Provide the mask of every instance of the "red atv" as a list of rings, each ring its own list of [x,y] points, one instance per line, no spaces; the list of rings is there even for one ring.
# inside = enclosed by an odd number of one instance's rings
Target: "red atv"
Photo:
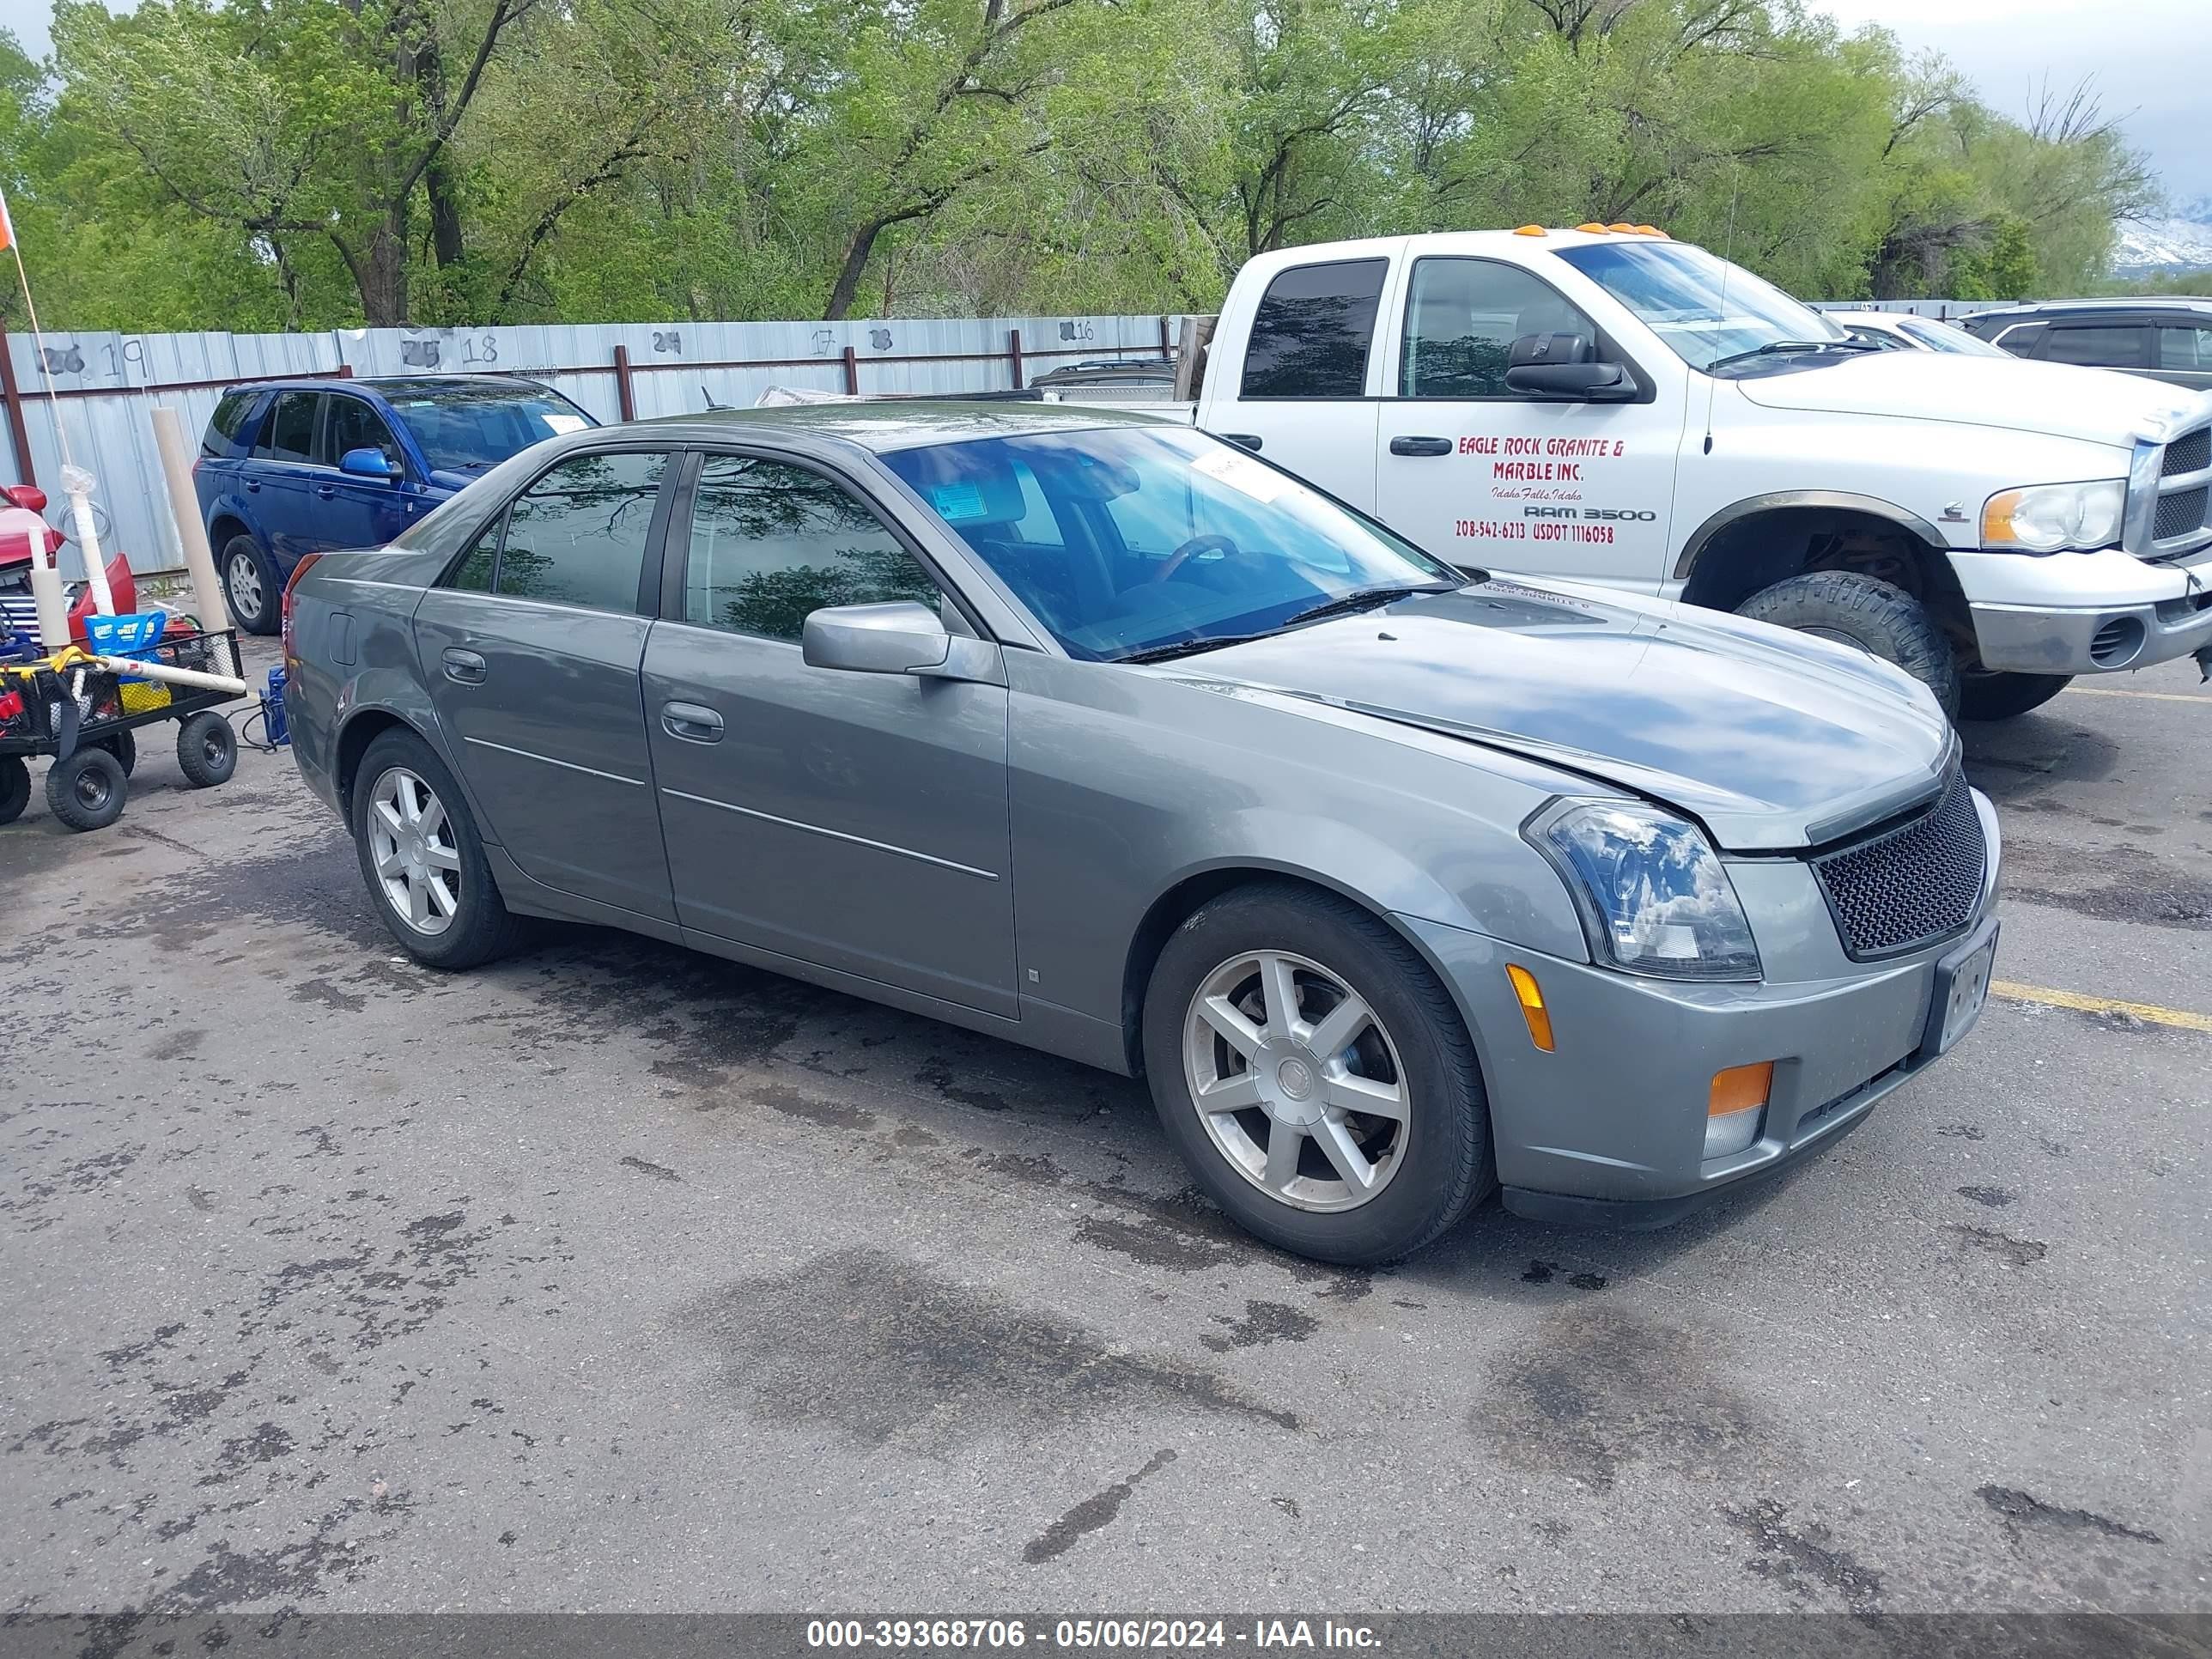
[[[35,606],[29,586],[35,537],[50,562],[70,538],[44,520],[48,497],[36,485],[15,484],[0,489],[0,654],[8,652],[9,629],[35,647],[39,638]],[[117,613],[128,614],[137,611],[134,580],[125,556],[116,552],[106,566]],[[95,611],[89,583],[81,580],[66,586],[71,633],[79,641],[85,639],[85,617]]]

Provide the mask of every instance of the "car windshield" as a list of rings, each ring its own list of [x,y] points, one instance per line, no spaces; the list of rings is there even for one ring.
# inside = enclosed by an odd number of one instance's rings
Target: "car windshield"
[[[574,404],[554,392],[507,388],[457,386],[392,390],[386,398],[413,434],[433,471],[483,471],[546,438],[585,428],[594,422]]]
[[[1950,354],[2008,358],[2011,354],[1956,326],[1938,320],[1914,318],[1899,323],[1899,330],[1933,351]]]
[[[1797,343],[1815,346],[1850,341],[1846,331],[1761,278],[1686,243],[1645,240],[1595,243],[1557,251],[1558,257],[1599,284],[1652,330],[1668,347],[1695,369],[1708,369],[1725,360]]]
[[[958,442],[890,453],[882,458],[1074,657],[1096,660],[1170,654],[1279,630],[1321,611],[1346,611],[1404,592],[1462,586],[1464,575],[1237,447],[1188,429],[1124,426]]]

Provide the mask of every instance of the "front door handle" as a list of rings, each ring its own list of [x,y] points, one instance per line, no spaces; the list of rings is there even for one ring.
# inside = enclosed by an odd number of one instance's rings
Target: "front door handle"
[[[1393,437],[1388,447],[1392,454],[1407,457],[1438,457],[1450,455],[1455,447],[1450,439],[1435,436],[1414,435]]]
[[[725,727],[722,715],[710,708],[683,702],[672,702],[663,704],[660,713],[663,728],[671,737],[688,742],[710,744],[720,742]]]
[[[1259,434],[1239,433],[1226,433],[1220,434],[1225,441],[1255,453],[1260,452],[1263,446],[1263,440]]]
[[[484,658],[477,653],[455,647],[447,647],[441,653],[444,672],[448,679],[462,684],[472,684],[483,683],[486,677],[487,665]]]
[[[316,485],[315,493],[319,498],[326,501],[333,498],[335,494],[335,487],[326,483]]]
[[[247,493],[259,493],[262,485],[257,481],[249,479],[245,482],[244,488]]]

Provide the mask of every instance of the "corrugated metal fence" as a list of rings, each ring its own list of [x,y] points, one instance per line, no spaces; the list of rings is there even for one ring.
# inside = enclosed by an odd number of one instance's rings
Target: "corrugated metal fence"
[[[188,434],[202,430],[224,386],[289,377],[503,372],[543,379],[603,421],[751,406],[771,385],[866,393],[942,393],[1018,388],[1034,374],[1068,362],[1171,355],[1182,319],[1174,316],[1091,317],[538,326],[471,330],[366,330],[295,335],[76,333],[45,336],[43,357],[29,335],[8,334],[0,362],[8,428],[4,482],[40,483],[59,507],[60,411],[73,459],[98,479],[94,499],[107,514],[106,545],[127,554],[136,572],[181,569],[182,554],[163,487],[148,411],[156,403],[177,405]]]

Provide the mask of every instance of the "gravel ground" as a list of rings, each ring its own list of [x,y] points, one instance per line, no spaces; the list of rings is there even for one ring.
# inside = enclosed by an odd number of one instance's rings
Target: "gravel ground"
[[[1138,1086],[902,1014],[621,935],[568,927],[496,969],[445,978],[403,959],[371,913],[349,844],[281,756],[247,753],[228,787],[189,791],[155,731],[118,826],[74,837],[34,808],[0,836],[5,908],[3,1401],[0,1401],[0,1607],[10,1611],[1200,1608],[2212,1611],[2212,1423],[2207,1278],[2212,1035],[2139,1017],[2001,999],[1956,1057],[1883,1103],[1865,1128],[1794,1177],[1656,1235],[1567,1231],[1483,1210],[1437,1247],[1388,1273],[1317,1268],[1250,1243],[1190,1192]],[[2064,696],[2036,716],[1969,733],[1973,777],[1999,801],[2009,843],[2005,981],[2212,1012],[2212,696],[2179,665]]]

